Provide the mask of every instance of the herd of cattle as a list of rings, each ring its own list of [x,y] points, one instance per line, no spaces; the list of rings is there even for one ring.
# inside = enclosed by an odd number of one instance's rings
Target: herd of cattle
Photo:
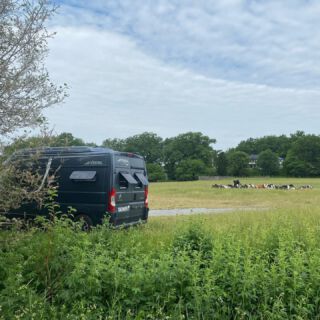
[[[220,184],[214,184],[213,183],[212,188],[225,189],[237,188],[238,189],[278,189],[285,190],[310,189],[314,188],[310,185],[308,185],[296,186],[292,184],[277,185],[275,184],[241,184],[239,180],[235,180],[234,179],[233,184],[226,184],[228,185]]]

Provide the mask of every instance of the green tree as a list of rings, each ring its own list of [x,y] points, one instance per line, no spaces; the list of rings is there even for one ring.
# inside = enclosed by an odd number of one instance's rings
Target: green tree
[[[143,132],[145,133],[135,135],[124,139],[119,139],[117,138],[104,140],[102,145],[118,151],[129,152],[136,153],[142,155],[145,159],[147,163],[161,163],[162,159],[162,155],[163,141],[161,137],[154,133],[148,132]]]
[[[293,151],[289,150],[289,151],[286,158],[284,162],[284,170],[286,174],[286,175],[291,176],[300,177],[304,177],[308,176],[309,169],[307,163],[297,157]]]
[[[147,163],[148,180],[151,182],[164,181],[166,180],[166,176],[165,172],[163,168],[160,164],[156,163]]]
[[[201,159],[187,159],[186,160],[182,160],[177,166],[175,172],[176,181],[177,180],[184,181],[193,180],[197,180],[199,176],[199,175],[203,175],[207,174],[208,170],[206,166]]]
[[[226,155],[225,152],[219,152],[216,157],[215,163],[217,174],[217,175],[221,176],[225,176],[227,175],[228,165],[228,160]]]
[[[284,135],[278,136],[266,136],[259,138],[250,138],[244,141],[241,141],[235,149],[237,151],[242,151],[248,154],[259,154],[264,151],[268,149],[282,157],[285,157],[287,153],[291,146],[292,140],[292,135],[290,138]]]
[[[249,161],[249,157],[247,153],[240,151],[233,151],[229,153],[228,154],[228,171],[230,175],[237,176],[244,176],[247,174],[247,170]]]
[[[65,132],[58,135],[52,135],[49,133],[44,133],[37,136],[29,137],[19,137],[14,140],[11,144],[4,147],[4,154],[9,155],[18,150],[26,148],[49,147],[53,147],[76,146],[86,146],[84,145],[92,146],[95,144],[91,143],[85,143],[82,139],[75,137],[70,133]]]
[[[176,168],[181,161],[189,159],[194,160],[201,160],[204,165],[208,168],[213,168],[213,163],[214,151],[211,145],[217,141],[208,137],[199,132],[186,132],[188,133],[181,134],[175,137],[169,138],[164,141],[164,146],[163,150],[165,167],[169,179],[176,179]]]
[[[258,157],[257,164],[258,168],[261,170],[261,174],[264,176],[270,176],[275,175],[279,173],[279,159],[277,155],[269,149],[266,150],[261,152]]]
[[[305,135],[303,134],[295,138],[295,140],[292,145],[292,146],[284,163],[284,168],[287,175],[292,176],[300,176],[302,177],[307,176],[314,177],[320,175],[320,136],[314,135]]]
[[[118,151],[125,151],[126,147],[126,143],[125,139],[114,138],[112,139],[108,138],[103,141],[102,146],[105,147]]]
[[[66,146],[83,146],[87,145],[84,141],[83,139],[75,137],[70,133],[67,133],[65,132],[58,135],[54,136],[53,136],[49,144],[49,146],[63,147]]]
[[[137,153],[143,156],[147,163],[160,163],[162,160],[162,150],[163,144],[162,146],[163,139],[156,134],[151,132],[144,132],[144,133],[136,135],[129,137],[125,140],[125,151],[130,152]]]

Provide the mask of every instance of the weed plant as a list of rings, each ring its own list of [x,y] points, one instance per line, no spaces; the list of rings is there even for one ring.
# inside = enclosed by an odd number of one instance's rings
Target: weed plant
[[[130,229],[112,230],[106,225],[100,226],[87,233],[81,231],[81,226],[63,217],[52,222],[44,221],[45,228],[32,228],[22,231],[13,230],[0,232],[0,319],[320,319],[320,212],[312,207],[301,210],[282,210],[266,212],[246,212],[198,217],[153,218],[148,224]]]

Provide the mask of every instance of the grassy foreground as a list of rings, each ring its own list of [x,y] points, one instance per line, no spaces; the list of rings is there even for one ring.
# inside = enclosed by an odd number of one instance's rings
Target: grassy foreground
[[[265,183],[284,184],[292,184],[299,186],[309,184],[313,186],[314,190],[275,190],[253,189],[214,189],[210,186],[215,183],[228,184],[232,183],[232,178],[227,180],[211,181],[170,182],[162,183],[154,183],[150,185],[150,207],[154,209],[173,208],[190,208],[194,207],[205,208],[233,207],[231,208],[247,207],[279,208],[288,207],[303,207],[306,205],[320,205],[320,179],[278,178],[268,178],[261,177],[257,178],[250,178],[240,179],[242,184],[261,184]]]
[[[210,188],[212,182],[192,182],[152,184],[150,190],[151,208],[202,207],[239,207],[258,206],[270,208],[266,211],[240,211],[224,214],[151,218],[147,225],[124,230],[112,230],[105,226],[98,227],[89,233],[80,232],[69,220],[60,220],[54,225],[46,225],[46,232],[39,229],[0,231],[0,319],[215,319],[320,319],[320,180],[271,179],[247,180],[242,183],[275,183],[312,184],[315,188],[311,190],[274,191],[268,190],[218,190]]]
[[[310,207],[302,210],[285,209],[259,212],[241,212],[220,215],[186,216],[151,219],[147,225],[127,230],[112,231],[103,225],[88,234],[69,228],[67,221],[60,221],[45,232],[37,230],[22,232],[9,231],[0,233],[1,248],[0,263],[0,319],[289,319],[320,319],[320,210]]]

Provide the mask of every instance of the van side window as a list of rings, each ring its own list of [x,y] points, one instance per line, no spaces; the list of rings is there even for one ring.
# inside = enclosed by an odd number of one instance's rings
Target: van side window
[[[120,172],[119,174],[119,188],[122,189],[128,189],[129,184],[128,183],[128,182]]]
[[[75,181],[89,181],[93,182],[96,181],[96,171],[73,171],[70,176],[70,180]]]
[[[137,181],[137,184],[135,185],[135,189],[141,189],[143,186],[142,182],[140,181],[137,175],[137,173],[134,173],[134,177]]]

